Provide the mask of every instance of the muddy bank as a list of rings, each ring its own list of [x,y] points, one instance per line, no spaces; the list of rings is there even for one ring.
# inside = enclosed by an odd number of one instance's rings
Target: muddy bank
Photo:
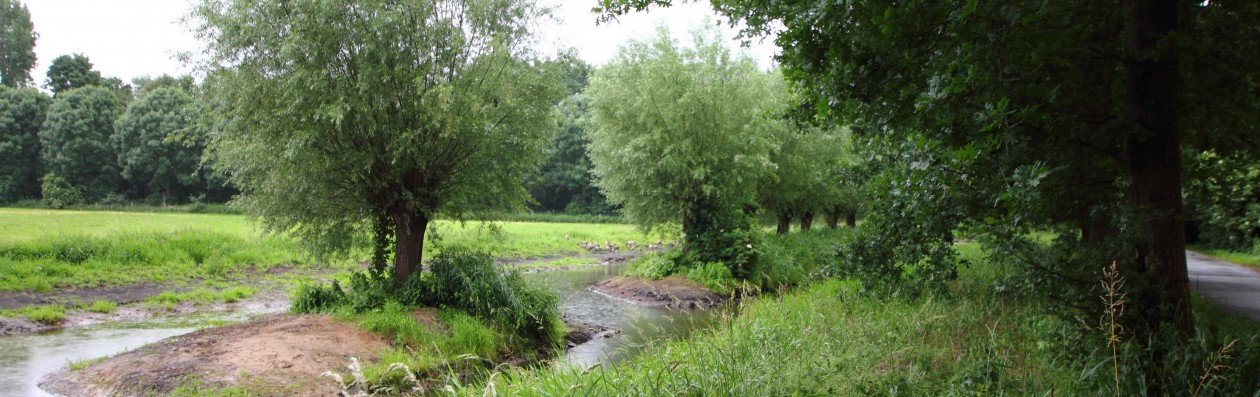
[[[575,322],[565,319],[569,331],[566,337],[566,348],[570,349],[578,346],[598,338],[611,338],[622,331],[600,325],[581,322]]]
[[[376,359],[377,353],[390,348],[389,340],[382,336],[358,329],[354,325],[338,322],[325,315],[295,315],[277,314],[244,323],[207,329],[176,337],[104,360],[77,371],[65,369],[54,373],[40,383],[41,388],[70,397],[108,395],[166,395],[193,376],[204,385],[218,387],[242,386],[271,395],[335,395],[341,388],[331,379],[320,375],[326,371],[344,371],[352,356],[367,361]]]
[[[590,287],[593,292],[650,306],[659,306],[683,309],[693,309],[710,308],[719,306],[728,299],[712,291],[697,283],[691,281],[681,274],[658,280],[646,280],[629,276],[620,276],[604,280]]]

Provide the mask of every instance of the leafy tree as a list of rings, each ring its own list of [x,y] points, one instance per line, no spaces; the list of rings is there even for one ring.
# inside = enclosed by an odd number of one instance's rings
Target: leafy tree
[[[192,76],[188,75],[178,76],[171,76],[166,74],[155,77],[145,76],[134,78],[131,84],[133,88],[136,99],[141,99],[150,93],[160,88],[175,88],[180,90],[187,94],[192,95],[196,88],[196,84]]]
[[[662,26],[651,40],[626,44],[609,64],[595,72],[586,94],[591,97],[590,154],[598,184],[612,204],[621,205],[623,214],[645,226],[682,222],[688,252],[702,262],[724,261],[741,278],[744,264],[734,263],[741,253],[729,251],[736,246],[724,233],[745,233],[750,227],[742,211],[755,203],[758,182],[774,169],[769,159],[774,131],[782,125],[771,117],[771,112],[785,103],[783,86],[777,75],[760,71],[752,59],[732,54],[712,27],[694,33],[694,48],[682,48]]]
[[[30,72],[36,62],[36,55],[33,50],[38,34],[34,31],[28,8],[18,0],[0,0],[0,85],[12,88],[25,87],[32,83]]]
[[[37,198],[41,190],[39,180],[43,173],[40,158],[41,149],[38,134],[52,99],[32,88],[10,89],[0,88],[0,159],[4,159],[0,164],[0,204],[27,198]]]
[[[141,99],[127,107],[126,111],[116,122],[111,142],[118,156],[118,164],[124,179],[132,185],[137,197],[147,197],[152,194],[161,194],[163,204],[172,196],[187,197],[201,181],[196,174],[203,148],[195,142],[186,142],[179,137],[189,134],[188,129],[192,127],[194,119],[191,97],[180,89],[163,87],[148,93]]]
[[[93,69],[93,65],[87,57],[81,54],[60,55],[52,61],[46,74],[45,88],[51,90],[55,95],[76,88],[102,85],[106,84],[106,80],[101,76],[100,72]]]
[[[588,113],[590,99],[582,95],[575,95],[562,101],[557,107],[560,114],[559,129],[548,148],[548,157],[538,176],[528,181],[527,186],[540,208],[549,211],[561,211],[573,213],[600,214],[608,214],[613,211],[604,196],[594,184],[594,177],[590,160],[587,151],[588,138],[583,122]]]
[[[114,130],[114,122],[121,110],[113,91],[105,87],[91,86],[69,91],[57,96],[53,101],[39,135],[45,168],[50,172],[58,175],[71,185],[80,189],[88,201],[97,201],[109,193],[117,191],[120,183],[117,155],[110,144],[110,138]]]
[[[567,50],[548,65],[557,68],[570,97],[558,104],[557,109],[560,114],[557,133],[547,147],[547,159],[538,175],[527,179],[526,186],[537,204],[537,208],[548,211],[563,211],[573,213],[598,214],[611,214],[613,210],[607,203],[605,198],[594,185],[590,162],[586,147],[588,140],[583,123],[588,114],[589,98],[577,94],[586,88],[591,67],[579,58],[573,50]]]
[[[853,156],[847,145],[847,130],[839,128],[828,128],[806,123],[788,123],[796,126],[777,130],[775,150],[771,154],[771,160],[775,165],[775,172],[760,186],[759,201],[762,209],[775,216],[778,234],[787,233],[793,219],[801,218],[801,230],[809,230],[815,213],[828,213],[831,228],[837,227],[838,218],[833,215],[846,215],[856,207],[855,198],[847,194],[856,189],[856,183],[843,180],[839,177],[849,170]]]
[[[1188,334],[1192,325],[1184,250],[1180,155],[1183,148],[1209,149],[1256,147],[1239,143],[1256,122],[1257,92],[1254,19],[1260,15],[1260,4],[1245,1],[1096,3],[1087,1],[935,2],[714,0],[716,10],[747,23],[752,34],[777,30],[785,74],[806,87],[836,115],[849,122],[877,172],[871,178],[882,202],[867,219],[874,222],[857,248],[844,251],[855,264],[881,264],[880,274],[917,274],[940,280],[952,274],[953,234],[959,225],[970,225],[988,241],[995,259],[1019,263],[1034,269],[1054,286],[1040,291],[1074,305],[1093,293],[1095,269],[1114,260],[1120,263],[1130,283],[1129,329],[1142,341],[1167,324]],[[669,1],[605,1],[602,9],[616,13]],[[1028,237],[1033,230],[1051,230],[1059,237],[1048,247]],[[906,272],[897,264],[922,264],[937,270]]]
[[[1187,162],[1187,180],[1185,194],[1188,217],[1190,223],[1188,239],[1210,247],[1249,252],[1260,252],[1260,161],[1257,156],[1244,153],[1234,153],[1223,155],[1214,151],[1194,152]]]
[[[474,213],[522,208],[528,197],[521,180],[542,161],[542,147],[553,127],[552,107],[563,95],[556,78],[544,70],[527,45],[533,37],[530,28],[542,10],[531,2],[492,0],[417,2],[362,2],[340,0],[293,2],[277,0],[204,1],[195,8],[199,36],[206,41],[206,99],[216,120],[209,145],[221,168],[242,191],[239,201],[270,230],[292,232],[323,254],[345,252],[354,234],[384,223],[394,236],[394,282],[404,282],[418,269],[427,223],[439,214],[462,218]]]

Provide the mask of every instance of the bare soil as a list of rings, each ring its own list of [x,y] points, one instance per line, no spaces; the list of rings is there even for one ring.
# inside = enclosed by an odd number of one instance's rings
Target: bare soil
[[[254,288],[256,292],[250,297],[234,303],[181,303],[171,307],[165,307],[143,304],[144,300],[167,291],[178,293],[189,292],[200,288],[201,280],[179,283],[149,283],[120,286],[63,289],[45,293],[29,292],[0,292],[0,309],[14,309],[34,305],[57,304],[70,306],[76,303],[90,303],[97,300],[108,300],[120,304],[113,312],[105,314],[67,308],[65,320],[56,324],[45,324],[32,322],[22,318],[12,318],[0,316],[0,337],[72,327],[80,327],[106,322],[215,311],[232,311],[251,308],[254,312],[276,312],[288,308],[287,285],[276,278],[267,278],[268,275],[307,276],[322,278],[336,272],[331,269],[317,269],[311,270],[280,267],[264,272],[247,272],[235,275],[225,283],[232,286],[245,286]]]
[[[590,287],[592,291],[608,296],[650,306],[662,306],[683,309],[693,309],[710,308],[719,306],[728,299],[695,282],[688,280],[684,275],[676,275],[658,280],[647,280],[630,276],[621,276],[604,280]]]
[[[326,315],[297,315],[277,314],[244,323],[203,330],[176,337],[104,360],[77,371],[64,369],[49,376],[39,385],[44,389],[71,397],[107,395],[166,395],[193,376],[206,386],[223,387],[241,386],[268,395],[337,395],[341,388],[331,379],[320,375],[327,371],[345,371],[351,357],[366,361],[376,361],[378,352],[391,348],[387,338],[334,320]]]

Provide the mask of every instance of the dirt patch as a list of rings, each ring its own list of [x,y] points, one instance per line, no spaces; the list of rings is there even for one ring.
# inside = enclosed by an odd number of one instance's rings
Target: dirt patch
[[[590,287],[593,292],[650,306],[662,306],[674,308],[689,309],[711,308],[721,305],[727,298],[712,291],[697,283],[691,281],[681,274],[658,280],[646,280],[629,276],[622,276],[604,280]]]
[[[57,328],[57,327],[30,321],[25,319],[17,318],[0,317],[0,337],[21,334],[46,331]]]
[[[378,353],[391,347],[386,338],[336,321],[325,315],[293,315],[277,314],[240,324],[208,329],[176,337],[104,360],[77,371],[62,370],[52,374],[39,385],[44,389],[68,396],[127,395],[166,395],[193,375],[204,384],[219,387],[245,386],[251,389],[263,388],[264,394],[279,395],[335,395],[341,390],[334,381],[320,375],[326,371],[344,371],[352,356],[367,361],[375,360]]]

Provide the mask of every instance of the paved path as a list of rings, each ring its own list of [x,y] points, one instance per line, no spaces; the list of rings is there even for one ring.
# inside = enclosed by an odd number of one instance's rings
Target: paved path
[[[1205,298],[1218,304],[1228,312],[1249,317],[1260,322],[1260,273],[1255,270],[1192,251],[1186,251],[1190,286]]]

